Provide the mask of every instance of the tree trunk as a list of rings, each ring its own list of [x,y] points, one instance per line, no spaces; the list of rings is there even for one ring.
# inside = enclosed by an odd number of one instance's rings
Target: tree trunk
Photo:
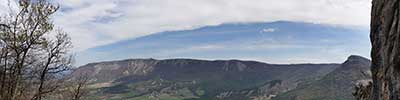
[[[373,81],[372,84],[372,92],[368,99],[371,100],[400,100],[400,39],[400,28],[399,24],[400,14],[399,16],[400,11],[399,6],[400,0],[373,0],[372,3],[373,3],[371,16],[371,32],[370,36],[372,45],[372,49],[371,53],[372,63],[371,68]]]

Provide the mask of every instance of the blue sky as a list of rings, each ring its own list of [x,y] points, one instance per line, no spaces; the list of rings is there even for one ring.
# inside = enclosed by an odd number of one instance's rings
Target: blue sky
[[[321,52],[324,50],[313,49],[314,51],[299,49],[288,49],[288,47],[302,47],[309,42],[317,41],[313,39],[326,38],[323,33],[313,33],[312,30],[302,30],[304,34],[295,34],[289,43],[280,43],[289,41],[284,38],[290,38],[292,34],[272,34],[277,32],[295,30],[300,30],[288,26],[286,30],[270,28],[263,28],[257,31],[271,32],[271,34],[254,35],[233,35],[235,33],[248,32],[245,28],[242,30],[225,28],[233,23],[242,26],[246,24],[263,23],[265,24],[278,21],[299,22],[306,22],[308,25],[313,24],[321,26],[329,25],[327,26],[339,27],[347,29],[354,29],[354,27],[365,27],[362,30],[362,36],[367,37],[369,32],[364,32],[369,25],[371,0],[52,0],[56,3],[59,3],[61,7],[60,11],[56,13],[53,20],[57,27],[64,29],[72,38],[74,45],[73,51],[76,53],[91,51],[91,48],[100,48],[106,46],[113,45],[130,40],[134,42],[143,38],[159,36],[159,38],[168,40],[168,36],[182,32],[188,32],[182,30],[194,30],[198,32],[199,28],[220,26],[218,31],[222,30],[225,32],[215,32],[210,30],[205,34],[204,32],[198,33],[195,32],[190,35],[195,40],[189,41],[180,40],[174,44],[160,45],[157,49],[163,49],[180,48],[186,53],[180,53],[168,52],[170,56],[163,56],[159,55],[145,56],[150,54],[136,55],[129,55],[125,57],[119,57],[115,56],[104,60],[109,60],[139,57],[172,58],[184,57],[208,59],[212,58],[229,59],[227,58],[240,59],[252,59],[280,63],[286,62],[290,63],[305,62],[336,62],[344,58],[345,54],[354,53],[367,56],[364,51],[352,49],[352,47],[357,47],[358,44],[337,45],[328,48],[326,45],[338,44],[341,38],[349,38],[339,33],[331,36],[322,43],[318,44],[311,44],[316,47],[321,48],[328,49],[342,55],[334,57],[328,56],[324,58],[314,59],[317,57],[312,57],[306,58],[302,56],[295,58],[287,58],[285,61],[285,56],[278,56],[279,52],[283,52],[283,54],[290,55],[289,51],[299,51],[303,55],[310,55],[317,51]],[[234,51],[225,50],[232,45],[237,45],[244,46],[258,43],[241,43],[248,42],[248,37],[266,38],[265,39],[254,41],[279,41],[278,44],[259,43],[265,48],[277,47],[274,52],[261,52],[265,49],[258,49],[254,47],[256,50],[237,52],[241,49]],[[4,15],[17,10],[15,0],[0,0],[0,14]],[[182,41],[191,43],[184,46],[192,46],[192,49],[201,49],[204,51],[192,51],[181,48],[191,48],[181,46]],[[215,45],[198,45],[197,42],[202,43],[218,43]],[[226,41],[226,38],[245,37],[240,39]],[[353,38],[359,41],[370,41],[365,38]],[[232,33],[231,37],[226,37],[221,33]],[[353,32],[346,36],[352,36],[360,32]],[[220,48],[211,53],[210,48]],[[153,45],[156,43],[147,41],[146,44]],[[206,53],[214,56],[204,57]],[[322,53],[317,53],[312,56],[324,54]],[[135,48],[135,50],[146,50],[139,48]],[[271,40],[267,37],[276,37]],[[6,7],[9,3],[12,7]],[[185,37],[184,35],[174,37]],[[144,44],[142,48],[147,48]]]
[[[196,29],[190,30],[172,31],[162,32],[142,37],[129,39],[122,41],[89,49],[79,53],[77,61],[81,64],[89,62],[126,59],[129,58],[151,58],[162,59],[185,58],[189,58],[213,60],[225,60],[236,59],[261,61],[269,63],[278,63],[282,64],[293,63],[339,63],[344,61],[349,55],[360,55],[365,57],[369,56],[370,47],[367,27],[346,27],[323,24],[318,24],[299,22],[278,21],[276,22],[252,23],[240,24],[224,24],[216,26],[208,26]]]

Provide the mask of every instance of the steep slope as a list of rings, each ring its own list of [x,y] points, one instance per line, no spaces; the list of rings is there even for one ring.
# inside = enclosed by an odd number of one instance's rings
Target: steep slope
[[[91,95],[95,98],[122,99],[140,100],[163,99],[175,99],[179,100],[186,99],[210,100],[214,99],[237,100],[243,100],[255,98],[267,97],[279,94],[296,88],[298,84],[302,84],[319,79],[340,66],[339,64],[303,64],[283,65],[269,64],[251,61],[241,61],[237,60],[221,61],[211,61],[184,59],[158,60],[150,59],[133,59],[128,60],[109,62],[94,63],[79,67],[72,75],[82,75],[78,73],[87,73],[91,75],[92,82],[90,86],[93,90]]]
[[[309,84],[300,85],[299,87],[291,91],[281,94],[273,100],[349,100],[356,99],[352,96],[352,92],[355,92],[354,88],[357,83],[369,80],[371,79],[371,75],[369,67],[371,62],[367,59],[363,58],[359,56],[350,56],[347,61],[346,61],[339,67],[325,76],[321,79],[316,81]]]

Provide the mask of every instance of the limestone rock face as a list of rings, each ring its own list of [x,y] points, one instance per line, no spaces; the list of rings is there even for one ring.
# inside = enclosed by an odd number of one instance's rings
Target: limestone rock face
[[[373,0],[372,14],[371,25],[371,32],[370,36],[372,45],[372,50],[371,55],[372,61],[371,68],[373,81],[371,86],[372,90],[369,96],[360,96],[360,94],[356,94],[356,97],[364,97],[358,99],[371,100],[400,100],[400,27],[399,23],[400,19],[400,4],[400,0]],[[364,93],[370,90],[365,88],[369,85],[360,88],[366,90],[360,93]]]

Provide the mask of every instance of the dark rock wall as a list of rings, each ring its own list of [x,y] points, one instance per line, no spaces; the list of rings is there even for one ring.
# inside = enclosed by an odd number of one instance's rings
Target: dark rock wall
[[[373,0],[372,3],[373,3],[371,16],[371,32],[370,36],[372,45],[372,49],[371,53],[372,63],[371,68],[373,81],[372,86],[372,93],[368,96],[361,96],[365,98],[358,98],[365,100],[399,100],[400,94],[400,57],[400,34],[399,17],[400,19],[399,10],[399,6],[400,0]],[[364,91],[358,93],[364,93],[369,91],[368,86],[364,86]],[[356,97],[361,97],[360,94],[356,93]]]

